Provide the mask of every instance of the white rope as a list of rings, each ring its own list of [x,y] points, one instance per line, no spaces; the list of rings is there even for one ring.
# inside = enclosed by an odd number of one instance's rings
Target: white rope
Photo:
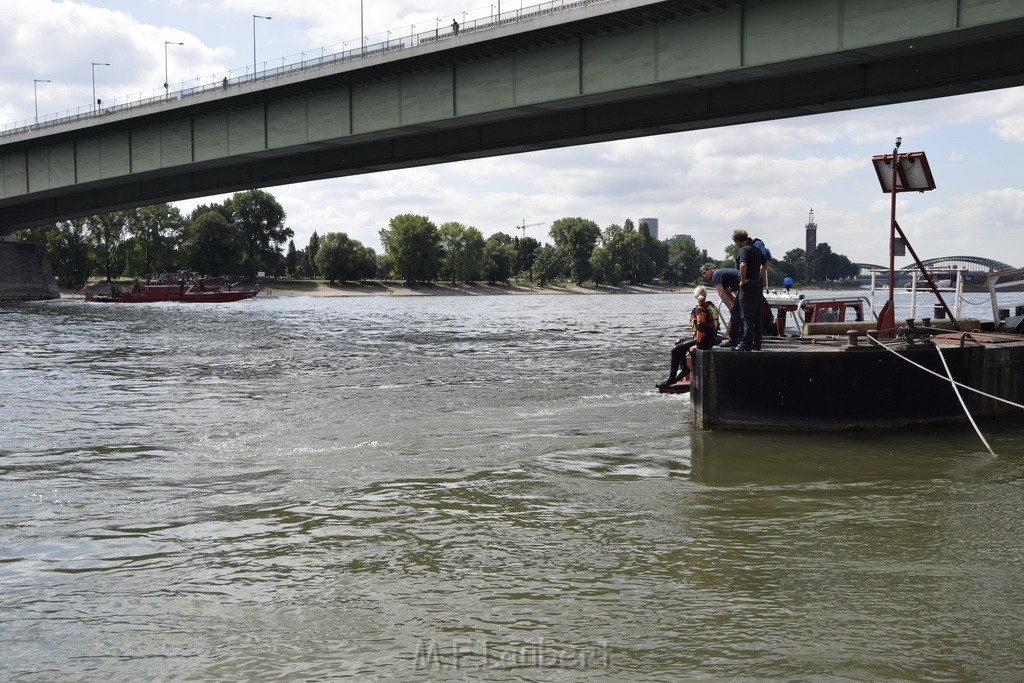
[[[942,363],[954,391],[966,415],[980,439],[993,457],[997,457],[993,450],[978,427],[965,402],[962,396],[959,388],[953,378],[950,370],[940,348],[936,344],[935,348]]]
[[[955,385],[989,398],[1024,410],[1024,405],[987,393],[978,389],[946,377],[934,371],[915,362],[883,344],[869,335],[866,337],[879,346],[914,366],[928,373],[941,379],[946,380]]]

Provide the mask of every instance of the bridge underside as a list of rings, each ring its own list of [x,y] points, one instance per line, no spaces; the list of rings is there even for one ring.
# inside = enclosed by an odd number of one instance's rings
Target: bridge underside
[[[984,91],[1024,84],[1024,50],[1020,49],[1024,20],[1000,24],[998,36],[981,28],[955,33],[956,44],[929,44],[929,39],[850,51],[794,61],[598,94],[356,135],[295,147],[263,150],[253,154],[222,158],[34,193],[30,196],[0,201],[0,233],[47,222],[119,209],[262,187],[620,139],[799,116]]]
[[[567,17],[538,17],[520,27],[505,27],[374,56],[283,76],[266,76],[241,84],[169,98],[136,110],[102,110],[86,118],[6,135],[0,150],[0,239],[17,229],[121,209],[277,185],[607,141],[800,116],[985,91],[1024,84],[1024,12],[1014,3],[979,0],[913,0],[898,3],[827,0],[662,0],[623,0],[617,3],[597,3]],[[0,241],[0,298],[52,298],[56,291],[49,264],[36,246]]]

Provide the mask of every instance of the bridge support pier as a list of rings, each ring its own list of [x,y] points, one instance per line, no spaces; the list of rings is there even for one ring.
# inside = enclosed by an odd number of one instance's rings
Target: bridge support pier
[[[58,299],[60,294],[49,257],[43,247],[33,243],[13,241],[10,236],[0,235],[0,301]]]

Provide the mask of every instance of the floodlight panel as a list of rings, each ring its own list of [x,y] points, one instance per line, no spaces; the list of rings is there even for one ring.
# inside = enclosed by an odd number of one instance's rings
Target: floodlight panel
[[[898,155],[899,161],[896,174],[896,192],[915,191],[922,192],[935,189],[936,186],[924,151]],[[893,171],[891,166],[893,155],[876,155],[872,159],[883,193],[893,193]]]

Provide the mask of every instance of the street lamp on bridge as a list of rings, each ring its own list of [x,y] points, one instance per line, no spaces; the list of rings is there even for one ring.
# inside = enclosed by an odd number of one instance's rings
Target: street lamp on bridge
[[[95,76],[95,66],[110,66],[110,63],[100,63],[92,62],[92,80],[93,102],[93,107],[95,112],[98,107],[99,102],[96,97]]]
[[[38,123],[38,107],[37,84],[40,83],[51,83],[52,81],[48,79],[34,79],[34,85],[33,83],[34,91],[35,115],[34,123]]]
[[[185,44],[182,42],[164,41],[165,49],[165,80],[164,84],[165,92],[165,97],[170,95],[169,94],[168,61],[168,45],[176,45],[181,46]]]
[[[254,58],[253,67],[253,77],[255,78],[257,67],[257,58],[256,35],[256,19],[261,19],[270,20],[273,18],[269,16],[257,15],[253,14],[253,54]]]

